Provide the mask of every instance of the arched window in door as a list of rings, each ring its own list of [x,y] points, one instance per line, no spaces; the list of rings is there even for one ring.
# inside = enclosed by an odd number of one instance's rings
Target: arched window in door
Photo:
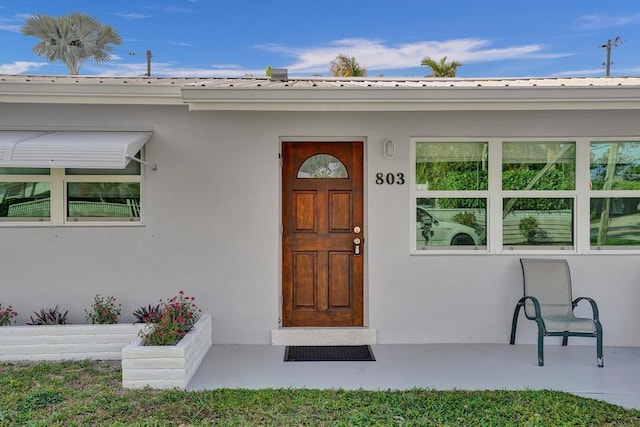
[[[346,168],[342,162],[334,156],[327,154],[316,154],[306,159],[300,167],[297,173],[297,178],[339,178],[343,179],[348,178],[348,173]]]

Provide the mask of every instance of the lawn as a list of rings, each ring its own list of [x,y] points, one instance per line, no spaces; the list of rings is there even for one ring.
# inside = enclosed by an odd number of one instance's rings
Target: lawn
[[[78,426],[82,425],[117,426],[131,425],[148,426],[253,425],[288,426],[310,425],[317,426],[531,426],[640,426],[640,411],[626,409],[607,403],[552,391],[439,391],[420,389],[405,391],[363,391],[292,389],[264,390],[224,389],[199,392],[140,390],[123,390],[121,385],[120,362],[85,362],[0,363],[0,426]]]

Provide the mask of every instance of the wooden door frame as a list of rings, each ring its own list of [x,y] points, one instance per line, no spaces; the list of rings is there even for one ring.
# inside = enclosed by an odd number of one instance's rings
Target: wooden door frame
[[[292,137],[288,136],[279,138],[279,150],[278,154],[280,169],[278,185],[279,189],[278,191],[279,197],[278,203],[279,217],[279,239],[278,262],[279,267],[278,276],[278,327],[283,329],[283,309],[284,305],[283,296],[283,228],[283,175],[282,148],[284,142],[298,142],[339,143],[341,142],[346,143],[361,142],[363,151],[362,165],[363,193],[363,234],[368,237],[368,221],[367,212],[368,190],[367,155],[368,151],[367,138],[361,136],[357,137]],[[368,295],[368,240],[366,237],[363,243],[362,304],[363,327],[368,326],[368,304],[369,300]]]

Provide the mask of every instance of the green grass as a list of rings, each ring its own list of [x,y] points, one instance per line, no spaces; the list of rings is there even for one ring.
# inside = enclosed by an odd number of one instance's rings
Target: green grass
[[[197,392],[142,390],[122,390],[120,362],[83,362],[0,363],[0,426],[191,426],[210,425],[259,426],[556,426],[640,426],[640,410],[627,410],[607,403],[552,391],[439,391],[420,389],[405,391],[362,391],[293,389],[263,390],[225,389]]]

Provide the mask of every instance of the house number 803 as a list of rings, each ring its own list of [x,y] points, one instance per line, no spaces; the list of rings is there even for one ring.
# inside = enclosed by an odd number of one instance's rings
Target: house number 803
[[[376,173],[376,181],[375,181],[377,185],[384,185],[382,184],[395,185],[393,184],[401,185],[405,184],[405,178],[404,173],[387,173],[386,174],[380,173]]]

